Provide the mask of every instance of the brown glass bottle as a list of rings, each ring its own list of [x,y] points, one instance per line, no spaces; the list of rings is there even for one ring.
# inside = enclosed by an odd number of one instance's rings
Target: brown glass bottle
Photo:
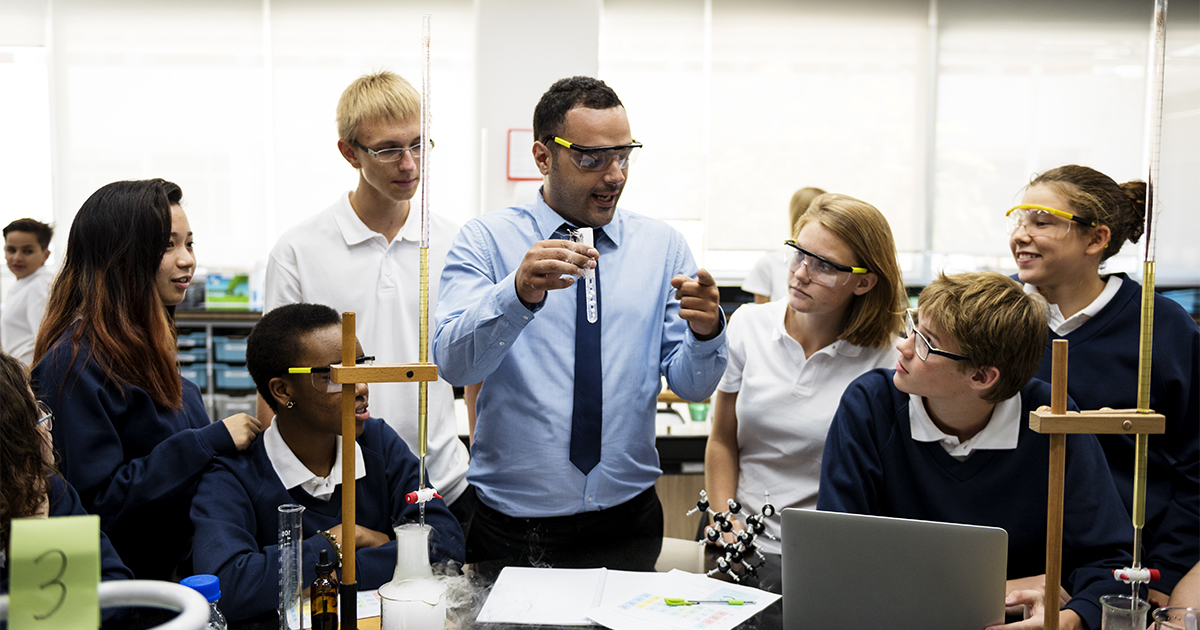
[[[334,565],[328,558],[328,551],[322,548],[316,568],[316,577],[311,587],[311,612],[312,630],[338,630],[338,598],[339,586],[338,579],[333,575]]]

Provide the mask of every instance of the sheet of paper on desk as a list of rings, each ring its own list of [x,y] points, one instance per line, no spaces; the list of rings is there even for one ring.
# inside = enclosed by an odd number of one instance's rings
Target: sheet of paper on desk
[[[618,571],[603,569],[564,569],[507,567],[502,570],[477,618],[477,622],[517,623],[531,625],[601,625],[620,630],[673,628],[697,630],[728,630],[762,610],[780,597],[775,594],[677,570],[667,573]],[[661,601],[667,597],[702,599],[742,599],[756,602],[742,606],[714,605],[668,607]]]
[[[694,574],[675,570],[667,574],[658,574],[662,579],[648,588],[628,596],[628,589],[620,589],[627,594],[618,601],[608,601],[589,613],[589,619],[615,630],[659,630],[665,628],[699,630],[730,630],[779,599],[779,595]],[[739,599],[755,602],[742,605],[706,604],[687,606],[667,606],[663,600],[667,597],[703,600],[722,599]]]
[[[357,603],[356,618],[361,619],[381,616],[381,600],[377,590],[370,590],[357,592]],[[304,628],[311,628],[311,602],[309,598],[305,597],[302,604],[302,614],[304,618]],[[301,628],[294,612],[289,609],[288,614],[288,627],[292,630],[297,630]],[[339,611],[340,609],[340,594],[339,596]]]
[[[605,581],[606,569],[558,569],[515,567],[505,567],[500,572],[477,618],[477,622],[518,623],[545,625],[594,625],[587,618],[587,611],[599,604]]]

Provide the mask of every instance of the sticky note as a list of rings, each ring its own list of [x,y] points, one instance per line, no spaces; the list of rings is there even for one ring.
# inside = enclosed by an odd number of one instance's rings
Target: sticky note
[[[13,519],[11,523],[10,552],[10,603],[8,619],[9,628],[16,630],[41,630],[99,628],[100,620],[97,587],[100,577],[99,517],[95,515]]]

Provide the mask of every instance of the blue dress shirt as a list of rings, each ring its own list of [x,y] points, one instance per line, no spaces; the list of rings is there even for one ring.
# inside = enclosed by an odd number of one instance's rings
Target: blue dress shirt
[[[663,374],[673,392],[687,400],[702,400],[713,394],[728,360],[723,319],[720,333],[711,340],[697,341],[680,312],[670,281],[676,274],[694,276],[698,269],[682,234],[662,222],[618,208],[596,244],[603,281],[602,310],[603,431],[600,463],[585,476],[569,460],[574,378],[576,290],[549,290],[543,303],[530,310],[517,297],[514,276],[525,254],[537,241],[549,239],[565,220],[545,203],[540,192],[535,202],[482,215],[467,223],[453,242],[442,274],[432,355],[444,379],[458,386],[482,381],[468,479],[484,503],[512,517],[543,517],[568,515],[620,505],[649,488],[661,474],[655,443],[655,408]]]

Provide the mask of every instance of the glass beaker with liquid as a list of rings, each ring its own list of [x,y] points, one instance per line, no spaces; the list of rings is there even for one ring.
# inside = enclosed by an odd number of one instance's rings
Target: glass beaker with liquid
[[[1101,630],[1146,630],[1147,626],[1146,620],[1150,609],[1149,603],[1140,598],[1135,598],[1130,595],[1120,595],[1110,594],[1101,596],[1102,612],[1102,623]]]
[[[433,576],[429,558],[429,538],[432,526],[410,523],[396,527],[397,565],[392,581],[380,587],[378,591],[381,601],[381,630],[440,630],[445,627],[447,605],[445,597],[446,585],[444,581]]]

